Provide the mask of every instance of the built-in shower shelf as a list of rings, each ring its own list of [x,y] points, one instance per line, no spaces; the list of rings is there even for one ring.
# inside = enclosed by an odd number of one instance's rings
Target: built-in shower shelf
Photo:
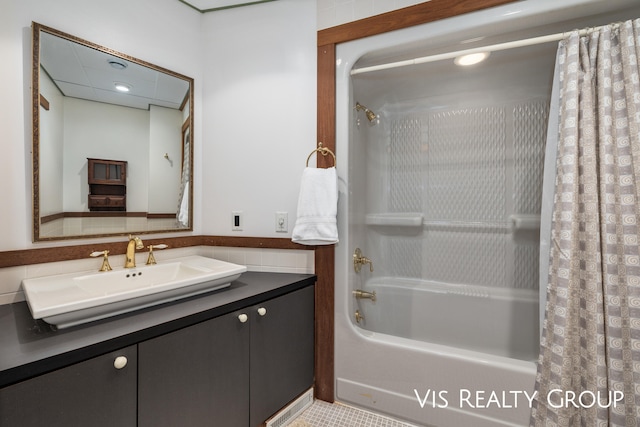
[[[515,214],[510,216],[508,221],[467,221],[445,220],[425,220],[423,213],[399,213],[383,213],[367,214],[365,218],[365,224],[373,226],[404,227],[410,227],[430,229],[471,229],[506,233],[517,230],[539,230],[540,226],[540,215],[526,214]]]
[[[425,220],[423,224],[425,229],[436,230],[440,229],[453,230],[469,230],[486,232],[507,233],[509,232],[511,228],[509,222],[499,221],[469,221],[447,220]]]
[[[407,227],[422,227],[423,223],[423,213],[377,213],[375,214],[367,214],[365,218],[365,225],[384,226]]]

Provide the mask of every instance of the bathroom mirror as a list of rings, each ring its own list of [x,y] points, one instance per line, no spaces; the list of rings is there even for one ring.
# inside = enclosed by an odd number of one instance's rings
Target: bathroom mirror
[[[192,230],[193,218],[193,79],[133,57],[34,22],[32,26],[33,40],[32,50],[33,180],[33,240],[37,241]]]

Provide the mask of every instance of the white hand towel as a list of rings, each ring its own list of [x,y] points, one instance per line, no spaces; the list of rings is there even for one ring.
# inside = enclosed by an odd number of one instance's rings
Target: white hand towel
[[[185,185],[183,194],[180,203],[179,210],[177,215],[177,219],[179,223],[179,226],[183,227],[187,227],[189,224],[189,181],[187,181]]]
[[[292,241],[298,243],[306,245],[326,245],[338,243],[337,218],[337,206],[338,196],[337,175],[335,167],[329,168],[307,168],[303,171],[299,196],[296,222],[292,234]]]

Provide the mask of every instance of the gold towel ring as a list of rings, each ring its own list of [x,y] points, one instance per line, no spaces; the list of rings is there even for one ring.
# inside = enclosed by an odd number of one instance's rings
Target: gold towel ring
[[[306,165],[308,168],[308,164],[310,159],[314,153],[318,152],[325,156],[329,154],[333,157],[334,163],[334,168],[336,164],[336,156],[329,148],[323,147],[322,141],[318,143],[318,148],[317,148],[310,153],[306,161]]]

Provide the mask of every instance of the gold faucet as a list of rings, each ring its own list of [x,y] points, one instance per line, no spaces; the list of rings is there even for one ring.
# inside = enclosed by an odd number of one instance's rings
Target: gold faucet
[[[135,249],[140,249],[144,248],[142,240],[136,236],[129,235],[129,241],[127,246],[126,255],[126,259],[125,263],[124,268],[136,268],[135,259]]]

